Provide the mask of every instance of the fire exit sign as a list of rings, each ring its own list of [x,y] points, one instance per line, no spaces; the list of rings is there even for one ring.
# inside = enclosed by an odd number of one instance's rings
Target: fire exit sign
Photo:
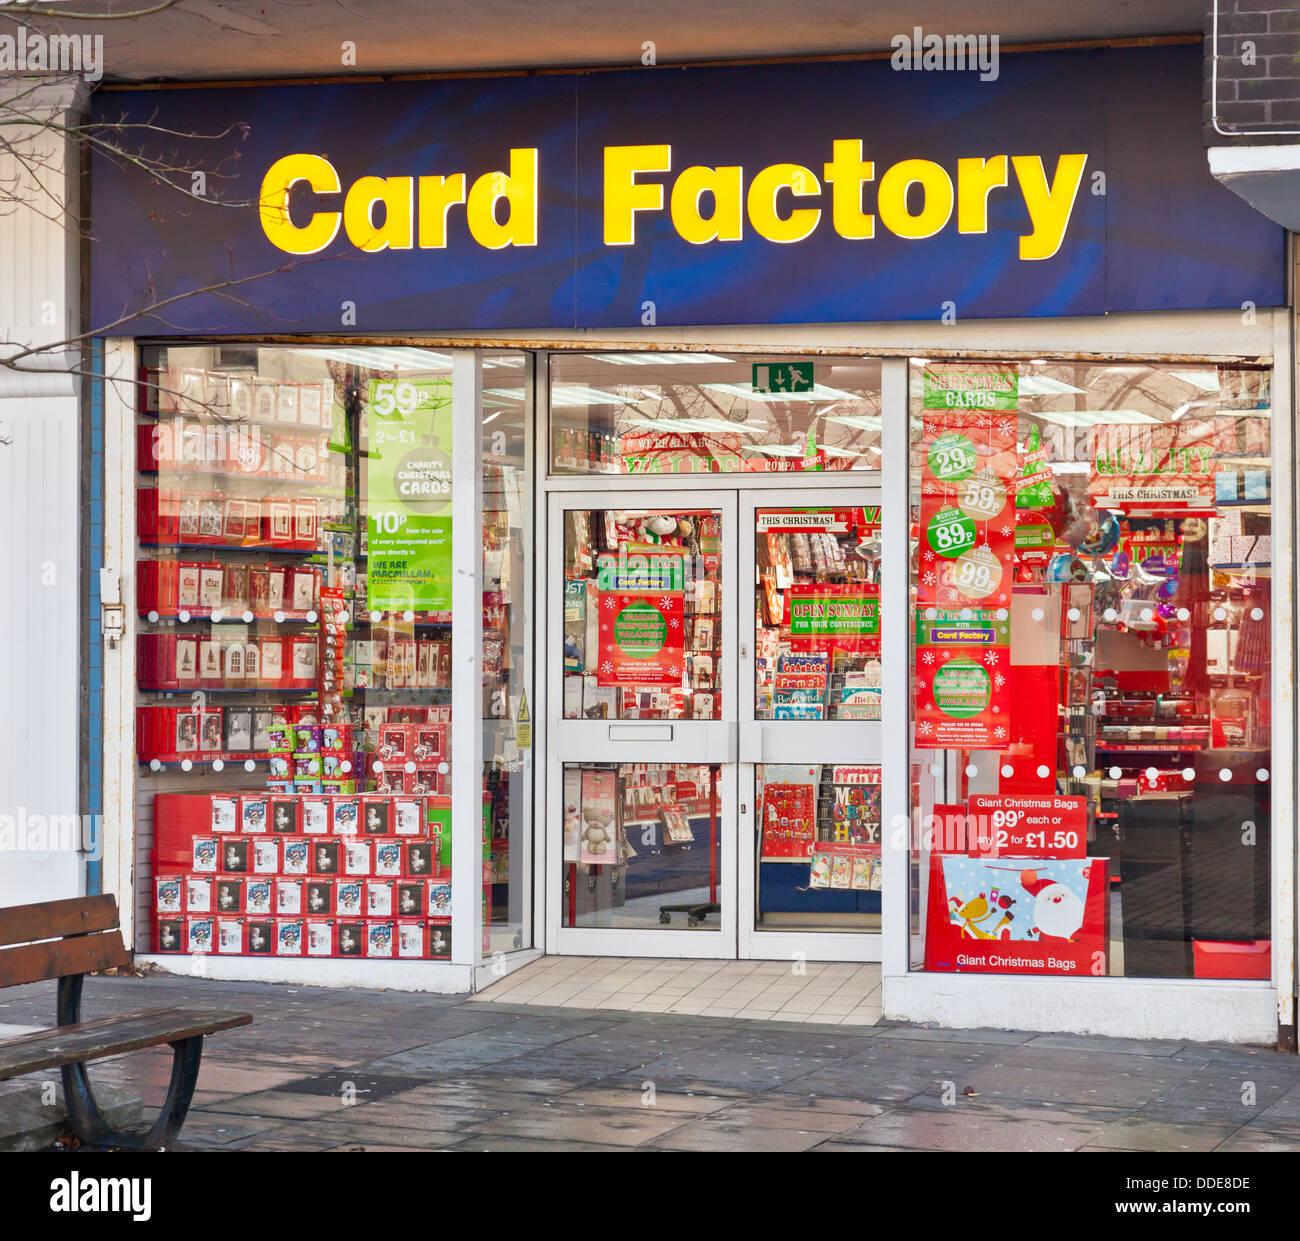
[[[810,392],[814,389],[813,361],[797,362],[753,363],[753,391],[757,393],[793,393]]]

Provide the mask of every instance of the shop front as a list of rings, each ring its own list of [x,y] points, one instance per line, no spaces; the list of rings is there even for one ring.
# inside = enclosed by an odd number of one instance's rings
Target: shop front
[[[106,886],[131,904],[136,950],[169,970],[465,992],[545,953],[881,962],[887,1016],[945,1023],[1268,1041],[1293,1027],[1292,340],[1283,234],[1212,181],[1198,143],[1199,61],[1184,48],[1010,56],[997,97],[962,79],[892,74],[887,62],[405,83],[108,93],[115,114],[161,113],[182,134],[266,115],[301,117],[298,128],[253,127],[217,203],[150,209],[160,189],[119,168],[96,169],[92,205],[106,235],[92,261],[94,305],[139,311],[104,347],[105,555],[119,573],[124,627],[106,662]],[[1172,128],[1161,156],[1142,159],[1122,120],[1136,110]],[[340,127],[357,110],[400,137],[380,146]],[[648,114],[627,102],[630,77],[657,102]]]

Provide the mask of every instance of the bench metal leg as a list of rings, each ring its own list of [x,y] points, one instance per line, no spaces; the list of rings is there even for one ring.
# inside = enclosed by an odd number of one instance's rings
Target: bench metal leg
[[[181,1129],[191,1103],[199,1072],[203,1036],[197,1036],[172,1043],[173,1067],[167,1095],[153,1126],[145,1133],[113,1130],[104,1120],[95,1101],[84,1062],[62,1066],[62,1077],[65,1101],[70,1126],[83,1143],[116,1147],[133,1150],[153,1150],[170,1147]]]

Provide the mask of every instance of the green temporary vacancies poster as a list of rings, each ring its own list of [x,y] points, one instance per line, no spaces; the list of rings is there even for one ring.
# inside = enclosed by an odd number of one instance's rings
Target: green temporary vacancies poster
[[[369,451],[367,459],[367,512],[369,551],[367,570],[367,601],[369,609],[384,611],[448,611],[451,607],[452,388],[449,378],[371,381],[369,388]]]

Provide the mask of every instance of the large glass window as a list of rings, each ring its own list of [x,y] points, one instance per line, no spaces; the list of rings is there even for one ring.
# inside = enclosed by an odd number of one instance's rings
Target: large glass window
[[[141,925],[151,927],[156,951],[445,959],[450,950],[452,364],[450,355],[414,348],[211,345],[143,349],[139,390],[138,643],[139,870],[148,885]],[[508,452],[487,465],[494,516],[485,518],[485,566],[494,576],[491,674],[515,692],[517,533],[524,525],[516,477],[507,478]],[[503,773],[513,760],[505,746],[486,755]],[[484,816],[490,842],[499,820]],[[489,780],[488,802],[503,800]],[[485,874],[485,901],[496,888]]]
[[[725,356],[693,351],[553,354],[550,361],[550,470],[557,474],[673,474],[877,470],[880,465],[880,361],[853,357],[789,358],[769,355]]]
[[[1270,977],[1271,500],[1269,371],[1235,366],[915,361],[911,367],[913,920],[916,964],[932,970],[1208,978]]]
[[[483,355],[483,638],[484,797],[486,864],[485,949],[504,952],[531,946],[531,800],[532,796],[531,637],[532,498],[529,477],[526,359],[521,353]]]

